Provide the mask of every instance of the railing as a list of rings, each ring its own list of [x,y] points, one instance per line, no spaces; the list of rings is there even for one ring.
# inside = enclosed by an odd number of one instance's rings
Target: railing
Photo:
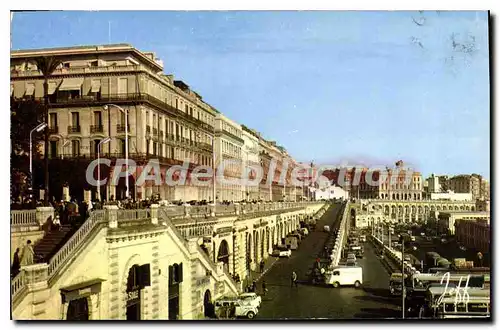
[[[159,218],[161,215],[162,221],[166,221],[169,226],[176,234],[179,238],[185,238],[172,222],[170,221],[169,216],[165,211],[164,209],[159,209],[158,216]],[[215,271],[217,270],[217,266],[206,254],[197,243],[196,246],[199,256],[205,260]],[[224,269],[224,273],[225,273],[228,280],[234,287],[238,292],[238,286],[226,270]]]
[[[79,126],[68,126],[67,130],[68,134],[75,133],[80,133],[81,131],[81,127]]]
[[[215,212],[216,216],[219,216],[232,215],[236,214],[237,208],[237,206],[235,205],[231,205],[223,206],[217,205],[215,208]]]
[[[36,209],[31,209],[33,210],[15,210],[11,211],[11,225],[15,226],[34,225],[39,225],[39,224],[36,218]]]
[[[90,128],[90,133],[102,133],[103,131],[103,125],[91,125]]]
[[[49,134],[57,134],[59,132],[58,127],[59,126],[51,126],[53,127],[49,127],[48,130]]]
[[[48,272],[49,278],[53,276],[56,272],[65,262],[69,257],[74,256],[74,251],[84,243],[87,237],[92,230],[100,223],[105,223],[106,220],[105,215],[105,210],[96,210],[91,212],[90,216],[82,225],[53,257],[49,260]]]
[[[25,287],[25,275],[24,271],[22,271],[16,275],[11,281],[11,293],[13,302],[22,291]]]
[[[151,217],[151,214],[150,209],[134,209],[130,210],[117,210],[117,220],[120,221],[125,221],[138,220],[147,219]]]
[[[150,72],[150,70],[147,70],[145,66],[137,65],[127,65],[125,66],[108,66],[86,67],[77,67],[63,68],[57,69],[52,72],[52,75],[57,75],[80,74],[92,73],[107,72],[121,72],[146,71]],[[42,76],[41,72],[37,70],[22,71],[20,70],[11,70],[11,77],[31,77]]]
[[[117,132],[120,133],[124,133],[125,131],[126,126],[123,124],[117,124],[116,127]],[[128,125],[128,132],[130,132],[130,125]]]

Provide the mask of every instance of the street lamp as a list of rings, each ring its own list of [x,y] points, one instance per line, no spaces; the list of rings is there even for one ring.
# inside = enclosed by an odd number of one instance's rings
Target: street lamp
[[[38,132],[38,133],[45,129],[47,126],[47,124],[45,123],[41,123],[38,125],[30,131],[29,140],[29,154],[30,166],[29,168],[31,180],[31,186],[33,186],[32,163],[32,135],[34,131]],[[43,155],[46,157],[48,157],[48,155]]]
[[[97,187],[98,187],[97,193],[97,197],[99,201],[101,200],[100,191],[101,190],[100,183],[100,148],[102,144],[108,143],[111,139],[110,137],[106,137],[98,143],[97,149],[98,171],[98,183]]]
[[[119,106],[114,104],[106,104],[108,105],[104,105],[104,110],[108,110],[110,106],[116,107],[118,109],[125,115],[125,150],[126,170],[126,198],[129,198],[129,187],[128,158],[128,109],[126,110]]]

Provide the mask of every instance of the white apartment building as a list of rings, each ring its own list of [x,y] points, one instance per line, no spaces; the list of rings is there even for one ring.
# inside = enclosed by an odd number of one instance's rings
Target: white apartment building
[[[249,166],[260,166],[259,151],[259,140],[257,136],[250,130],[243,126],[242,132],[242,136],[244,143],[242,149],[242,154],[243,164],[250,172]],[[258,184],[254,186],[246,185],[242,185],[242,195],[244,199],[250,201],[259,199],[259,186]],[[243,171],[242,174],[250,180],[254,180],[253,174],[254,175],[253,171],[246,174],[248,172]]]
[[[241,179],[242,165],[243,160],[242,155],[242,149],[244,142],[242,135],[242,126],[231,120],[222,114],[218,113],[215,119],[215,158],[217,169],[217,180],[216,185],[217,201],[239,201],[243,200],[242,187],[240,183],[233,183],[234,179]],[[219,172],[223,163],[224,173]]]

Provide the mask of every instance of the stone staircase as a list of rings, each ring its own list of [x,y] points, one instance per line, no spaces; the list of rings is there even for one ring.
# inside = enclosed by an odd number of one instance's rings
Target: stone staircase
[[[49,262],[50,258],[60,249],[71,236],[75,230],[69,225],[62,225],[59,231],[54,230],[45,235],[34,247],[35,257],[35,263],[40,263]]]

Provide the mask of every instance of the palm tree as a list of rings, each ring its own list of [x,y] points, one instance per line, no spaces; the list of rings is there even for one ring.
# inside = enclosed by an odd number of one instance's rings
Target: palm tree
[[[49,107],[50,109],[49,101],[48,86],[48,82],[51,77],[53,73],[62,62],[62,61],[52,56],[41,56],[34,59],[33,61],[36,65],[38,69],[42,74],[44,79],[44,85],[43,83],[44,91],[44,114],[43,118],[48,125],[49,115]],[[49,204],[49,161],[48,156],[49,130],[47,129],[45,130],[44,149],[44,159],[45,185],[44,203],[47,207]]]

